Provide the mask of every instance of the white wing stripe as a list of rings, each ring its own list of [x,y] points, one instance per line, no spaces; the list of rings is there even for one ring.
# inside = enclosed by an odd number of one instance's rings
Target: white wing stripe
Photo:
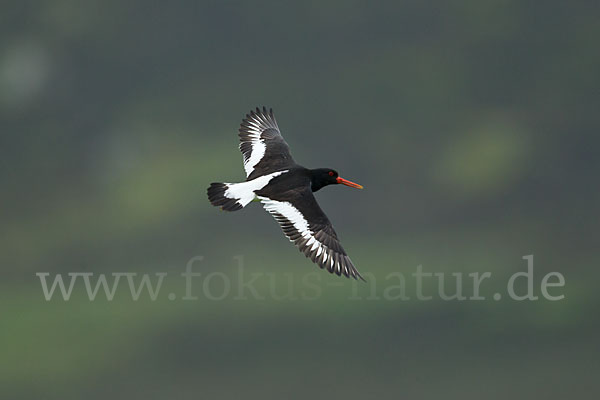
[[[296,230],[305,238],[312,237],[312,232],[310,231],[308,223],[301,213],[289,202],[282,202],[263,197],[259,197],[264,204],[266,210],[271,213],[277,213],[282,215],[293,224]]]
[[[251,146],[252,146],[251,155],[249,159],[244,161],[244,168],[247,176],[249,176],[253,171],[255,167],[260,161],[263,157],[265,153],[266,149],[266,145],[264,144],[262,140],[258,139],[252,141]]]
[[[291,203],[278,201],[259,196],[264,205],[265,209],[269,212],[281,215],[291,222],[295,229],[303,238],[308,240],[305,245],[307,247],[311,247],[310,252],[317,250],[317,257],[322,255],[323,263],[328,259],[327,246],[317,240],[312,231],[310,230],[308,222],[304,217]],[[328,258],[333,262],[333,257]]]
[[[247,177],[251,174],[256,166],[264,156],[266,150],[266,146],[264,142],[261,138],[264,124],[267,124],[267,121],[261,119],[260,114],[256,114],[246,120],[246,132],[248,133],[248,137],[251,139],[250,143],[251,147],[250,156],[246,159],[244,156],[244,167]]]
[[[313,251],[318,248],[320,248],[320,244],[319,242],[315,240],[315,242],[312,247],[311,250],[312,251]]]
[[[309,223],[299,210],[289,202],[273,200],[266,197],[258,196],[263,204],[266,211],[274,215],[277,221],[285,226],[289,223],[292,225],[295,231],[291,231],[284,227],[284,231],[291,241],[297,245],[300,249],[304,253],[322,267],[333,273],[356,277],[349,260],[344,254],[331,249],[326,245],[318,240],[313,232],[310,228]]]

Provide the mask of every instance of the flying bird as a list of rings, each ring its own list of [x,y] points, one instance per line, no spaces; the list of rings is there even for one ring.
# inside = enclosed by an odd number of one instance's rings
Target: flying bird
[[[239,128],[240,148],[247,178],[245,182],[237,183],[212,183],[207,190],[210,203],[226,211],[235,211],[241,209],[256,199],[262,203],[264,208],[274,217],[289,240],[316,264],[332,273],[348,277],[363,279],[344,250],[331,223],[316,201],[313,193],[328,185],[341,184],[362,190],[362,185],[341,178],[335,170],[328,168],[308,169],[296,163],[292,158],[289,147],[282,136],[272,110],[267,111],[264,107],[246,115]]]

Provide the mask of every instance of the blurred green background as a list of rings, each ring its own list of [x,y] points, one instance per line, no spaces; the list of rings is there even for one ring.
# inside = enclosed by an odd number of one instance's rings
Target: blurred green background
[[[0,213],[0,397],[8,399],[203,398],[371,398],[377,396],[437,399],[594,398],[600,395],[598,265],[600,81],[600,7],[597,2],[531,1],[330,1],[275,2],[173,1],[2,1],[0,16]],[[276,223],[257,203],[237,213],[224,213],[209,205],[204,191],[211,181],[244,180],[237,130],[242,116],[255,106],[273,106],[281,129],[297,162],[310,167],[331,167],[367,189],[328,188],[316,194],[359,270],[371,277],[369,284],[357,285],[360,300],[350,300],[355,283],[320,271],[287,242]],[[193,268],[204,275],[217,271],[236,278],[236,255],[243,255],[246,274],[268,272],[282,283],[318,271],[322,296],[313,301],[273,299],[264,281],[257,285],[266,300],[212,301],[202,296],[202,277],[193,282],[198,301],[182,301],[182,277],[187,261],[198,254],[206,257]],[[419,264],[428,272],[493,272],[493,279],[482,290],[488,301],[368,301],[372,281],[381,296],[385,277],[396,270],[410,276]],[[91,272],[95,274],[127,271],[141,273],[169,272],[158,299],[133,301],[123,285],[111,303],[101,296],[90,302],[80,284],[70,301],[44,299],[37,273]],[[563,301],[493,301],[490,294],[503,290],[510,275],[525,269],[526,254],[535,254],[535,293],[544,274],[556,270],[566,277]],[[414,294],[414,283],[408,280],[407,294]]]

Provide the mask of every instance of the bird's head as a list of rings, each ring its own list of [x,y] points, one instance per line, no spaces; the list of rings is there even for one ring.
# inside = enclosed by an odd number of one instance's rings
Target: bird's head
[[[320,168],[311,170],[311,183],[312,191],[315,192],[325,186],[333,184],[342,184],[354,188],[363,189],[363,186],[340,177],[337,171],[329,168]]]

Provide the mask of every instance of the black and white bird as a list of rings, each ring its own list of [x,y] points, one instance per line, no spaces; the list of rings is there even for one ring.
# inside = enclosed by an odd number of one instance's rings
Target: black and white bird
[[[343,184],[354,188],[363,189],[361,185],[341,178],[335,170],[329,168],[309,169],[299,165],[292,158],[289,147],[282,136],[272,111],[264,107],[250,112],[242,122],[239,131],[240,143],[239,147],[243,155],[244,167],[247,177],[246,182],[236,183],[212,183],[206,192],[211,204],[227,211],[237,211],[257,199],[262,203],[266,211],[272,214],[283,230],[284,234],[308,257],[316,264],[332,273],[349,277],[363,279],[344,250],[331,223],[316,201],[313,193],[328,185],[335,184]]]

